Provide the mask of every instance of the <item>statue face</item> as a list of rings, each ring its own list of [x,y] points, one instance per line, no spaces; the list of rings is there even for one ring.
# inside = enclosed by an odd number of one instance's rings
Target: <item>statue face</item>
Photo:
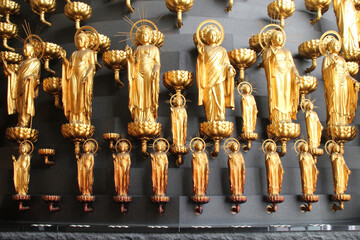
[[[333,45],[333,50],[335,53],[339,53],[341,49],[341,46],[339,41],[335,41]]]
[[[218,35],[216,30],[209,30],[208,34],[207,35],[207,40],[209,44],[212,44],[217,43],[218,39]]]
[[[175,98],[175,106],[179,106],[183,105],[183,101],[182,97],[179,97],[179,96]]]
[[[302,148],[301,146],[302,152],[308,152],[308,148],[307,144],[302,144]]]
[[[231,151],[235,152],[239,150],[239,144],[235,142],[231,142],[230,144],[229,142],[229,147],[228,147]]]
[[[197,140],[196,142],[195,140],[194,147],[196,151],[201,151],[203,148],[203,143],[201,141]]]
[[[284,38],[281,32],[277,31],[275,31],[272,36],[271,40],[274,46],[282,46],[284,39]]]
[[[309,102],[307,105],[307,109],[309,110],[313,110],[314,105],[312,104],[314,103]]]
[[[141,37],[140,36],[140,41],[142,45],[150,43],[151,36],[152,34],[148,28],[146,28],[142,30],[142,34],[140,35]]]
[[[25,57],[33,57],[35,53],[34,47],[30,44],[26,44],[24,47],[23,52]]]
[[[128,151],[129,147],[128,143],[124,142],[121,142],[119,145],[120,150],[121,152],[125,152]]]
[[[335,153],[339,153],[340,151],[340,146],[338,144],[334,144],[333,149],[333,150]]]
[[[89,39],[88,38],[86,35],[87,34],[79,34],[77,39],[75,40],[77,40],[77,44],[79,47],[80,48],[86,48],[88,44]]]
[[[166,147],[166,145],[164,141],[159,141],[157,142],[155,147],[157,151],[165,151]]]
[[[273,152],[277,151],[276,150],[276,145],[274,143],[270,142],[270,144],[269,142],[267,147],[268,151]]]
[[[30,144],[28,143],[23,143],[19,149],[20,154],[25,154],[29,152],[31,148]]]
[[[250,93],[250,87],[248,85],[244,85],[242,88],[243,93],[246,94]]]
[[[90,142],[86,142],[83,148],[84,148],[84,152],[85,152],[87,153],[95,150],[95,147],[94,143]]]

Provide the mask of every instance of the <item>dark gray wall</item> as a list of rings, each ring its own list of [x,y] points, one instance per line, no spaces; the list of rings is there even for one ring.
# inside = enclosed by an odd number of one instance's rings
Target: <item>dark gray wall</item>
[[[127,215],[121,215],[117,205],[111,200],[114,193],[112,157],[107,144],[102,138],[102,134],[106,132],[127,133],[127,123],[131,121],[128,109],[128,93],[126,72],[121,72],[121,78],[126,82],[126,87],[122,89],[117,88],[113,79],[113,73],[105,67],[97,72],[94,82],[93,117],[92,122],[96,128],[94,137],[99,141],[100,149],[96,157],[94,175],[95,212],[88,214],[83,213],[81,204],[76,201],[75,197],[78,193],[76,177],[76,163],[73,144],[61,137],[60,126],[66,122],[62,112],[53,106],[53,98],[41,90],[40,95],[36,102],[36,114],[32,126],[40,131],[40,136],[35,148],[52,147],[56,149],[56,166],[52,168],[45,167],[41,157],[33,153],[29,194],[33,195],[29,212],[18,212],[16,203],[10,199],[14,191],[12,180],[12,164],[11,155],[16,153],[16,146],[5,139],[5,128],[16,124],[16,116],[7,116],[6,107],[6,97],[7,79],[1,74],[0,92],[0,143],[0,221],[9,223],[20,222],[30,223],[81,224],[111,224],[135,226],[162,225],[178,228],[183,228],[200,225],[219,227],[227,227],[239,225],[264,225],[283,224],[298,225],[316,223],[326,223],[337,224],[358,222],[360,212],[359,197],[360,164],[357,157],[360,152],[359,137],[345,145],[345,159],[352,172],[347,193],[352,194],[352,200],[345,204],[345,210],[334,213],[330,210],[331,202],[329,196],[333,193],[332,172],[329,158],[325,155],[318,159],[319,176],[316,194],[320,195],[320,202],[313,204],[313,211],[304,214],[298,209],[301,204],[297,197],[301,194],[300,175],[297,156],[293,149],[293,140],[288,145],[288,153],[282,160],[285,170],[282,193],[285,197],[285,202],[279,205],[278,212],[270,215],[265,210],[266,180],[264,158],[261,148],[261,141],[266,139],[266,127],[268,123],[266,79],[263,71],[254,67],[246,71],[246,76],[255,83],[257,104],[259,109],[257,129],[260,138],[253,143],[253,147],[250,152],[244,154],[247,168],[245,191],[249,201],[241,206],[241,212],[237,215],[232,215],[230,211],[231,204],[226,201],[226,196],[230,194],[227,167],[227,157],[223,150],[216,159],[210,159],[210,171],[208,193],[211,199],[210,203],[204,206],[204,213],[197,217],[193,212],[194,205],[188,200],[192,193],[190,154],[186,156],[184,165],[177,169],[174,156],[169,157],[170,162],[168,192],[171,199],[163,216],[157,215],[155,206],[150,202],[151,190],[151,178],[150,159],[142,160],[139,142],[133,139],[135,148],[132,154],[131,182],[129,193],[134,198]],[[161,52],[162,73],[177,69],[189,70],[195,73],[197,52],[192,37],[199,23],[208,18],[216,19],[223,24],[226,34],[223,45],[227,50],[248,47],[248,40],[251,35],[256,34],[272,20],[267,16],[267,5],[272,1],[266,0],[236,0],[232,12],[227,14],[224,10],[228,2],[224,0],[196,0],[190,12],[183,14],[184,26],[181,30],[175,27],[176,15],[169,12],[163,1],[145,0],[133,0],[133,7],[147,9],[147,18],[152,19],[162,16],[158,24],[159,29],[164,29],[166,40]],[[324,31],[337,29],[334,13],[332,7],[317,24],[312,25],[308,22],[315,15],[306,11],[303,0],[295,0],[296,10],[293,16],[286,21],[286,31],[288,38],[286,46],[294,55],[296,64],[300,73],[304,75],[304,70],[311,65],[310,61],[300,59],[297,52],[298,45],[307,40],[319,38]],[[124,0],[111,2],[107,0],[90,1],[93,8],[93,15],[87,23],[112,39],[111,49],[124,49],[126,43],[120,42],[123,38],[113,36],[120,32],[130,31],[131,26],[122,18],[126,15],[134,21],[139,19],[138,13],[128,14]],[[25,18],[31,24],[33,31],[40,25],[39,35],[46,41],[56,42],[66,49],[69,56],[75,49],[73,38],[75,32],[74,23],[66,18],[62,11],[66,0],[58,0],[56,13],[47,18],[54,24],[49,28],[40,23],[37,16],[31,12],[27,3],[20,1],[22,8],[21,15],[13,18],[15,22],[21,24]],[[189,123],[188,135],[189,139],[197,135],[199,123],[205,121],[204,108],[197,106],[197,88],[194,86],[187,91]],[[169,91],[161,84],[159,114],[158,120],[163,126],[164,137],[171,137],[169,105],[165,101],[169,99]],[[319,59],[319,67],[311,74],[318,78],[318,90],[311,96],[316,99],[317,111],[321,121],[325,125],[325,106],[323,84],[321,74],[321,59]],[[61,213],[48,213],[47,204],[40,200],[42,194],[58,194],[62,196]],[[238,137],[241,132],[241,119],[240,98],[236,95],[236,111],[227,111],[227,120],[234,122],[235,126],[234,136]],[[302,136],[306,136],[303,112],[299,112],[297,122],[301,124]],[[52,67],[61,73],[61,61],[53,63]],[[21,50],[21,42],[14,40],[9,43],[15,45]],[[360,117],[358,112],[353,123],[358,126]],[[43,70],[42,78],[51,76]]]

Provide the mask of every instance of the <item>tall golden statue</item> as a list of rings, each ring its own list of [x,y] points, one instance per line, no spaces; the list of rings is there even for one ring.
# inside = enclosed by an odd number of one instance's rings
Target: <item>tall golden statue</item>
[[[159,214],[163,214],[164,210],[163,205],[169,202],[170,198],[165,195],[166,193],[168,181],[168,159],[167,154],[169,150],[170,145],[166,139],[162,138],[159,138],[154,141],[153,146],[155,153],[151,153],[151,157],[152,179],[153,191],[154,195],[151,199],[153,202],[158,204],[158,210]]]
[[[12,156],[13,164],[13,178],[15,190],[17,194],[12,196],[14,200],[19,202],[19,210],[26,210],[30,208],[23,206],[23,201],[30,201],[30,195],[27,195],[29,186],[30,174],[30,168],[31,154],[34,148],[34,147],[31,141],[26,140],[21,142],[19,146],[19,156],[17,160],[14,155]]]
[[[279,155],[276,151],[277,146],[275,142],[270,139],[266,139],[262,145],[262,149],[265,154],[265,159],[267,178],[267,191],[269,195],[267,197],[267,201],[273,204],[266,206],[266,210],[268,213],[277,212],[277,204],[284,201],[284,197],[279,195],[281,191],[282,184],[284,171]]]
[[[203,139],[197,137],[192,139],[189,145],[192,152],[192,170],[193,190],[194,196],[190,199],[198,205],[195,209],[195,214],[202,214],[202,204],[207,204],[211,199],[205,195],[207,191],[209,172],[209,164],[207,155],[205,151],[206,145]]]
[[[240,204],[247,202],[247,197],[243,196],[245,181],[245,176],[246,172],[245,163],[242,153],[240,151],[240,143],[235,138],[230,138],[225,141],[224,146],[225,151],[228,153],[228,166],[229,172],[230,188],[232,195],[227,199],[231,202],[236,204],[231,209],[231,213],[235,214],[239,213],[240,209]]]
[[[214,20],[204,20],[198,27],[196,33],[197,47],[199,55],[198,55],[196,68],[197,72],[198,100],[198,105],[204,105],[207,122],[201,124],[200,129],[201,133],[213,139],[215,143],[215,149],[211,154],[212,158],[218,155],[220,148],[219,142],[222,138],[231,136],[233,129],[233,123],[225,121],[225,112],[226,108],[234,109],[234,78],[236,74],[236,71],[230,62],[227,51],[221,45],[224,39],[224,31],[222,25],[218,22]],[[214,23],[210,25],[206,25],[209,23]],[[204,25],[206,26],[202,29]]]
[[[348,71],[345,59],[340,56],[339,55],[342,40],[338,33],[334,31],[328,31],[321,36],[320,43],[320,50],[324,56],[322,68],[322,73],[324,82],[327,117],[327,132],[328,138],[337,141],[341,144],[341,148],[343,149],[343,143],[352,140],[356,135],[356,129],[354,126],[350,126],[354,118],[357,107],[358,93],[360,85],[355,79],[351,77]]]
[[[349,175],[352,173],[346,164],[340,145],[333,141],[334,140],[330,140],[325,144],[325,149],[328,155],[330,155],[332,167],[333,176],[334,192],[335,193],[332,197],[332,201],[337,201],[341,204],[338,206],[333,204],[331,208],[333,211],[342,210],[344,209],[344,202],[348,201],[352,198],[350,194],[345,194],[348,185]]]
[[[158,45],[160,40],[157,27],[154,23],[145,19],[143,19],[136,22],[133,26],[130,33],[134,45],[137,46],[134,52],[132,50],[128,45],[125,50],[127,54],[128,64],[129,96],[129,108],[133,122],[128,125],[128,131],[131,136],[139,138],[142,140],[142,150],[144,157],[148,156],[146,149],[147,144],[146,143],[149,138],[159,135],[161,128],[160,124],[156,123],[158,106],[160,73],[160,53]],[[147,23],[152,25],[154,29],[147,25],[136,26],[142,23]],[[133,32],[136,27],[135,40],[133,36]]]
[[[131,197],[128,196],[128,193],[130,181],[130,173],[131,161],[130,154],[132,146],[129,140],[125,139],[119,139],[115,145],[115,151],[117,152],[112,154],[113,158],[114,168],[114,175],[115,189],[118,196],[114,196],[114,201],[120,204],[120,209],[122,213],[126,213],[128,211],[125,205],[126,204],[131,202]]]
[[[244,151],[247,151],[251,149],[251,143],[252,141],[257,139],[258,135],[255,131],[258,111],[255,99],[253,95],[252,94],[252,89],[253,91],[252,85],[248,82],[241,82],[238,86],[237,88],[238,92],[241,97],[242,124],[242,130],[241,139],[246,140],[247,142],[247,146],[243,147]]]
[[[284,48],[286,40],[286,35],[283,29],[277,25],[271,24],[263,28],[259,36],[264,39],[264,30],[271,27],[275,27],[276,29],[271,29],[267,31],[272,31],[269,38],[265,40],[265,47],[261,40],[260,42],[263,50],[263,63],[267,80],[269,105],[269,113],[270,125],[268,125],[267,130],[269,137],[281,140],[282,146],[281,155],[286,154],[286,143],[288,140],[296,138],[300,133],[300,128],[299,124],[292,123],[292,119],[296,120],[296,115],[298,111],[300,83],[300,76],[295,65],[290,51]]]
[[[298,155],[299,153],[299,163],[301,175],[301,179],[302,189],[303,196],[301,197],[302,201],[306,202],[308,204],[302,204],[300,208],[302,212],[311,211],[312,209],[312,203],[317,202],[320,198],[314,194],[316,188],[318,171],[315,160],[309,151],[310,150],[308,144],[305,140],[300,139],[295,143],[294,148]]]
[[[87,139],[83,144],[83,149],[84,153],[80,155],[82,156],[77,155],[78,182],[79,190],[81,194],[80,196],[77,196],[77,200],[84,203],[84,212],[92,212],[94,208],[88,207],[88,203],[95,201],[95,197],[92,194],[92,189],[94,180],[93,176],[94,162],[94,156],[98,149],[98,142],[94,139]]]

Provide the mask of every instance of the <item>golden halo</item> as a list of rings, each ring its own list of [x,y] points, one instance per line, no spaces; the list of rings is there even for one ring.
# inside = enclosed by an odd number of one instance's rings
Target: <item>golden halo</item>
[[[95,145],[96,149],[92,152],[91,153],[95,154],[98,150],[98,143],[95,139],[91,138],[87,139],[87,140],[83,142],[83,149],[84,147],[87,142],[91,142],[91,141],[95,143]]]
[[[303,99],[300,104],[300,107],[303,112],[305,112],[305,108],[306,104],[310,102],[311,103],[312,103],[310,99]]]
[[[231,153],[227,150],[229,150],[227,146],[227,144],[230,140],[237,143],[239,146],[239,150],[240,148],[240,144],[238,140],[234,138],[228,138],[224,143],[224,149],[227,154],[229,154]]]
[[[116,142],[115,147],[116,152],[120,152],[117,150],[119,150],[118,147],[119,147],[119,143],[123,142],[127,142],[129,146],[129,150],[125,152],[127,153],[130,153],[132,149],[132,145],[130,141],[127,139],[123,138],[121,139],[120,139]]]
[[[21,145],[25,144],[26,143],[30,143],[31,149],[32,150],[28,153],[31,154],[33,152],[34,148],[34,146],[32,142],[28,140],[25,140],[21,142],[19,146],[20,149]]]
[[[338,144],[333,140],[328,140],[325,144],[324,148],[327,154],[330,155],[331,155],[330,150],[329,148],[331,143],[336,144]]]
[[[287,37],[285,32],[283,28],[280,26],[276,24],[269,24],[264,27],[263,27],[258,36],[259,36],[259,43],[262,49],[266,49],[267,47],[268,46],[264,46],[262,42],[262,38],[263,38],[265,29],[272,27],[275,27],[281,31],[284,37],[282,46],[280,47],[284,47],[284,46],[286,42]]]
[[[219,27],[221,32],[221,37],[216,45],[221,45],[224,39],[225,35],[223,27],[218,21],[210,19],[209,19],[200,23],[196,31],[196,38],[198,42],[199,43],[203,43],[201,44],[205,45],[202,41],[200,37],[200,33],[201,27],[208,23],[213,23]]]
[[[41,38],[37,35],[33,34],[31,34],[25,39],[24,43],[24,47],[27,44],[33,45],[35,53],[36,54],[36,58],[41,59],[43,57],[45,50],[45,45]]]
[[[192,144],[194,140],[198,140],[202,142],[203,144],[203,149],[200,151],[204,151],[206,149],[206,145],[205,141],[201,138],[200,137],[196,137],[192,139],[189,144],[189,147],[192,152],[194,152],[193,147],[192,149]]]
[[[266,153],[265,148],[264,148],[267,143],[270,142],[274,143],[276,145],[275,141],[271,139],[269,139],[265,140],[262,144],[262,150],[265,155]]]
[[[170,144],[169,144],[168,140],[167,140],[164,138],[157,138],[153,143],[153,150],[156,151],[155,148],[155,143],[158,141],[162,140],[166,142],[167,146],[167,148],[165,152],[167,153],[168,152],[170,148]]]
[[[137,24],[144,22],[151,24],[155,29],[157,32],[158,30],[158,29],[155,23],[150,20],[146,19],[142,19],[140,20],[139,20],[135,23],[133,25],[130,31],[130,34],[131,40],[135,46],[136,44],[136,42],[133,36],[133,32],[135,27],[136,27]]]
[[[300,152],[299,147],[302,142],[303,143],[307,144],[307,142],[305,140],[301,139],[300,139],[296,141],[294,145],[294,149],[297,154],[301,153]],[[298,143],[299,145],[297,145]]]
[[[339,41],[341,46],[342,46],[342,39],[338,32],[337,32],[333,30],[328,30],[330,31],[325,32],[321,37],[319,41],[319,49],[320,53],[324,56],[326,55],[325,49],[326,45],[329,41],[329,40],[325,42],[323,41],[329,37],[330,39],[330,35],[333,38],[337,37],[338,41]]]
[[[175,107],[173,105],[173,101],[176,96],[178,96],[182,97],[183,101],[183,105],[182,103],[181,107],[185,107],[186,103],[186,98],[181,94],[177,93],[173,95],[172,95],[170,99],[170,103],[171,107]]]
[[[96,39],[96,43],[92,50],[96,51],[99,47],[100,43],[100,38],[98,33],[93,27],[89,26],[84,26],[80,28],[76,31],[74,38],[74,41],[77,48],[79,48],[77,42],[77,40],[76,40],[79,34],[84,31],[85,32],[84,30],[88,30],[93,33]]]
[[[249,82],[243,81],[245,82],[241,82],[239,85],[238,83],[237,90],[240,96],[244,96],[243,95],[241,88],[242,85],[248,85],[250,87],[250,91],[249,95],[250,94],[253,92],[253,88],[251,84]]]

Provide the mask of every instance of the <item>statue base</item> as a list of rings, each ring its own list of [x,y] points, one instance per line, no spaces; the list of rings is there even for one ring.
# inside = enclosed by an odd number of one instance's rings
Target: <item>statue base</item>
[[[18,126],[14,127],[10,127],[6,129],[6,136],[10,141],[15,142],[21,142],[25,140],[28,140],[32,142],[36,142],[38,139],[39,131],[35,129],[23,127],[19,127]]]
[[[147,151],[147,141],[151,138],[157,137],[160,133],[162,128],[160,123],[147,121],[142,121],[140,122],[132,122],[128,124],[128,134],[133,137],[140,139],[142,143],[142,153],[144,158],[146,158],[150,155]]]
[[[349,194],[334,194],[336,195],[332,195],[332,201],[336,201],[339,202],[339,205],[334,204],[331,206],[331,210],[335,212],[335,211],[339,210],[343,210],[344,208],[344,202],[350,201],[351,199],[351,195]]]
[[[122,196],[118,195],[120,196],[114,196],[113,198],[115,202],[120,204],[120,209],[121,213],[126,214],[128,211],[127,203],[128,205],[132,200],[132,198],[128,196]]]
[[[296,123],[288,122],[274,122],[276,123],[272,123],[267,126],[267,133],[270,138],[275,139],[281,140],[281,144],[282,143],[280,155],[283,156],[286,154],[287,150],[287,141],[297,138],[300,134],[300,125]]]
[[[153,196],[152,198],[151,196],[151,201],[156,204],[158,205],[157,210],[160,215],[162,215],[165,211],[165,204],[167,204],[170,200],[171,199],[167,196]]]
[[[232,195],[234,196],[228,196],[228,201],[235,204],[235,205],[231,207],[231,213],[235,215],[236,214],[240,212],[240,204],[245,203],[247,201],[247,197],[245,196],[240,195],[242,196],[237,195],[239,196]]]
[[[55,207],[54,204],[59,202],[61,199],[61,197],[57,195],[45,195],[41,197],[43,198],[42,199],[49,204],[49,211],[52,212],[60,211],[61,210],[60,207]]]
[[[241,140],[247,141],[247,145],[243,146],[243,150],[246,152],[250,150],[251,148],[251,142],[255,140],[257,140],[258,136],[258,134],[253,132],[245,132],[247,133],[242,133],[240,136]]]
[[[31,209],[30,208],[29,206],[24,206],[23,203],[26,202],[30,201],[31,197],[30,195],[21,195],[17,194],[12,196],[12,200],[18,202],[18,207],[19,211],[23,211]]]
[[[219,155],[220,147],[220,140],[226,138],[230,137],[233,133],[234,127],[233,123],[228,121],[207,121],[209,122],[204,122],[200,124],[200,134],[204,136],[206,136],[210,138],[214,141],[214,150],[210,154],[211,157],[214,158]]]
[[[95,129],[96,128],[92,125],[77,123],[66,123],[68,124],[63,124],[61,128],[61,131],[64,138],[73,140],[74,142],[77,141],[82,141],[85,139],[90,138],[93,136]]]
[[[194,208],[194,211],[197,216],[198,215],[202,214],[203,210],[203,209],[202,205],[206,204],[210,202],[210,197],[206,196],[192,196],[191,199],[192,202],[198,205]]]
[[[317,89],[317,85],[318,85],[316,77],[307,75],[300,77],[300,87],[299,91],[301,95],[305,98],[305,94],[306,95],[313,92]]]
[[[116,133],[104,133],[103,135],[103,139],[107,141],[107,143],[108,141],[110,146],[109,146],[112,151],[113,151],[117,150],[115,148],[115,144],[120,138],[120,134]]]
[[[328,138],[333,140],[337,142],[339,141],[341,142],[345,142],[350,141],[354,139],[357,133],[357,129],[355,126],[347,125],[335,125],[331,124],[326,126],[326,133]]]
[[[266,207],[266,211],[270,214],[277,211],[277,204],[284,202],[284,196],[276,195],[268,195],[270,196],[266,196],[266,198],[267,202],[272,203]]]
[[[301,201],[306,202],[306,203],[301,205],[300,208],[301,212],[306,213],[304,212],[311,211],[312,211],[312,203],[318,202],[319,200],[319,196],[315,195],[311,194],[313,195],[303,195],[300,197]]]
[[[95,196],[81,195],[76,197],[77,201],[84,204],[84,212],[89,213],[89,212],[93,212],[94,210],[89,204],[93,203],[95,200]]]
[[[172,145],[171,150],[172,153],[177,155],[178,157],[176,161],[176,165],[179,166],[183,164],[182,155],[186,155],[189,151],[189,148],[186,146],[173,146]]]

